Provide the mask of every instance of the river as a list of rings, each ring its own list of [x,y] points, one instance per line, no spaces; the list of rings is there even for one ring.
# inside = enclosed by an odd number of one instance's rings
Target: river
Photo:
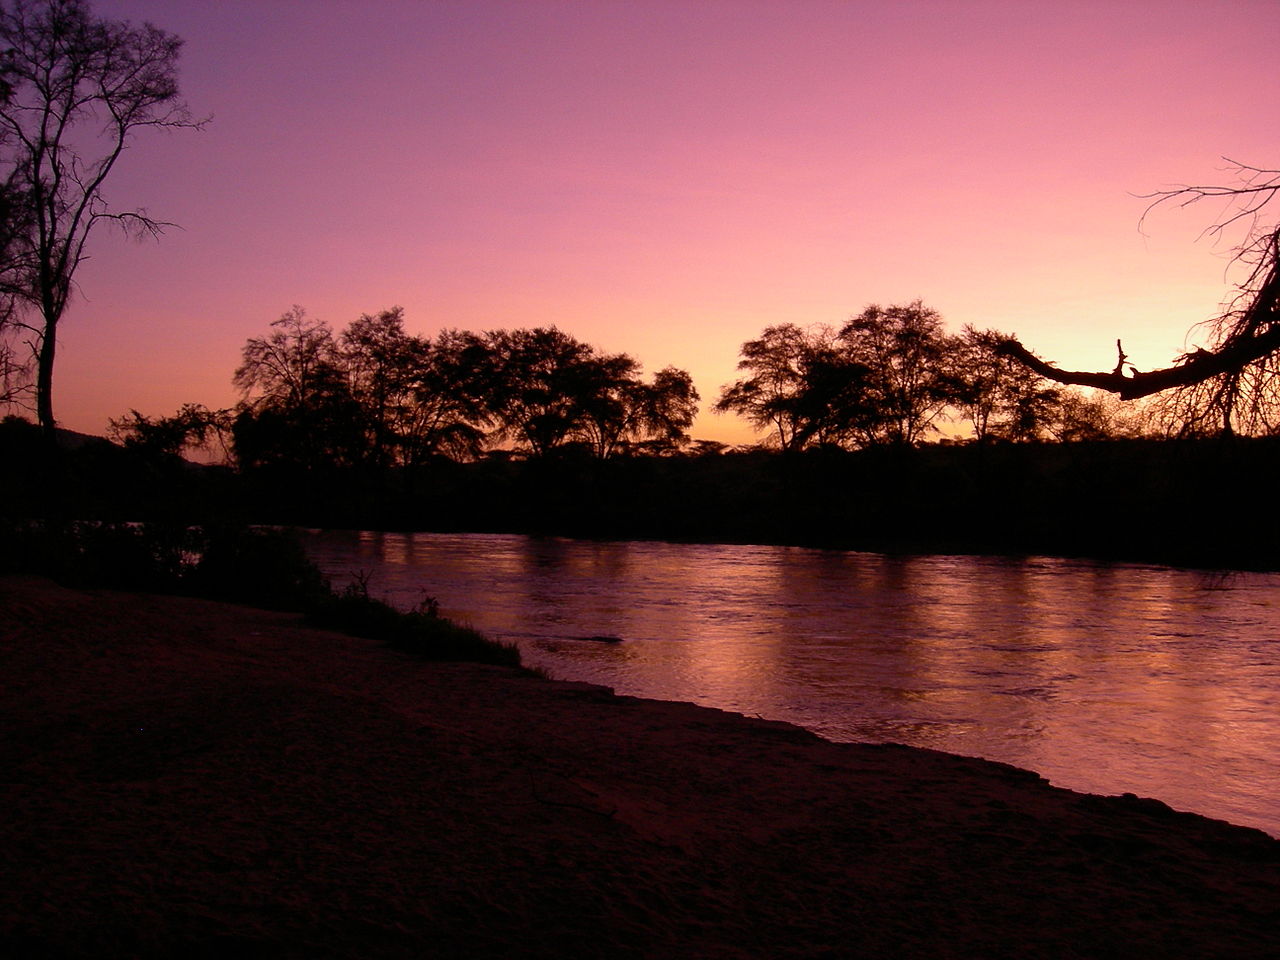
[[[367,574],[371,593],[406,609],[432,595],[442,614],[520,646],[526,662],[560,678],[601,683],[623,694],[691,702],[800,724],[832,740],[900,743],[997,760],[1035,770],[1059,786],[1102,794],[1129,792],[1159,798],[1174,807],[1280,833],[1280,574],[1196,572],[1165,567],[1037,557],[896,556],[794,547],[589,541],[497,535],[325,531],[305,535],[307,550],[337,587]],[[585,638],[621,637],[615,644]]]

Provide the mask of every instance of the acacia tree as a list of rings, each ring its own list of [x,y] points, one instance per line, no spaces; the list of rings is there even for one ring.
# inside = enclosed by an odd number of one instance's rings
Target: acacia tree
[[[554,327],[489,331],[484,337],[483,369],[478,371],[486,416],[494,423],[493,438],[499,441],[511,441],[526,448],[535,458],[543,458],[567,442],[581,421],[583,382],[595,374],[590,368],[593,352],[590,346]]]
[[[1244,239],[1236,246],[1236,260],[1247,272],[1220,314],[1203,325],[1208,345],[1188,351],[1166,368],[1143,372],[1129,364],[1121,340],[1117,339],[1117,364],[1111,372],[1068,371],[1042,360],[1012,336],[1002,340],[1001,349],[1040,375],[1060,383],[1098,388],[1128,401],[1169,391],[1163,402],[1165,415],[1181,420],[1183,433],[1275,432],[1280,422],[1280,227],[1262,219],[1262,209],[1280,193],[1280,170],[1235,163],[1236,183],[1221,185],[1187,185],[1153,193],[1144,218],[1159,206],[1172,203],[1185,207],[1213,198],[1228,202],[1227,212],[1204,232],[1217,238],[1236,225],[1245,227]]]
[[[242,391],[243,399],[234,426],[235,453],[242,466],[269,463],[290,464],[308,469],[352,464],[362,459],[366,446],[360,411],[342,366],[337,342],[327,323],[308,317],[298,305],[273,322],[269,336],[249,339],[243,349],[243,360],[232,381]]]
[[[593,357],[592,369],[584,379],[582,399],[582,417],[575,432],[586,441],[597,458],[605,459],[632,448],[632,444],[649,443],[659,448],[672,448],[685,439],[696,413],[699,396],[688,373],[670,366],[658,372],[649,383],[640,380],[640,364],[626,354]]]
[[[20,199],[28,224],[16,239],[16,289],[26,308],[18,322],[27,337],[36,369],[35,385],[37,416],[47,435],[54,430],[52,387],[58,328],[70,300],[75,272],[85,258],[85,244],[98,223],[110,221],[134,236],[157,236],[167,225],[139,210],[113,210],[102,195],[103,183],[137,133],[148,128],[199,128],[179,94],[175,68],[182,40],[151,25],[96,19],[86,0],[14,0],[0,9],[0,72],[8,86],[8,98],[0,104],[0,157],[6,170],[3,179],[10,196]]]
[[[402,428],[413,400],[413,385],[416,372],[428,347],[424,341],[405,332],[403,309],[397,306],[376,314],[365,314],[354,321],[340,334],[339,357],[354,398],[361,408],[365,425],[369,433],[369,454],[376,469],[383,469],[390,465],[402,436]]]
[[[723,388],[713,409],[720,413],[732,412],[744,417],[755,429],[773,431],[772,439],[782,451],[800,450],[812,442],[835,442],[840,431],[837,419],[838,399],[851,379],[836,346],[836,332],[823,324],[802,328],[794,324],[786,323],[766,328],[758,339],[742,343],[738,368],[748,375]]]
[[[688,441],[688,432],[694,421],[700,396],[688,372],[669,365],[653,375],[652,381],[631,392],[632,403],[622,434],[634,442],[650,443],[669,450],[678,450]]]
[[[1061,409],[1064,398],[1062,392],[1049,386],[1044,378],[1000,350],[1001,335],[966,326],[959,337],[952,339],[949,360],[949,377],[951,385],[951,403],[961,417],[971,424],[975,440],[980,443],[996,439],[1013,440],[1036,440],[1054,422]]]
[[[652,439],[667,445],[682,443],[695,414],[698,395],[687,372],[667,367],[646,384],[640,378],[640,365],[627,354],[605,354],[554,327],[491,331],[474,339],[471,352],[473,375],[470,382],[481,402],[484,420],[492,425],[491,439],[513,442],[539,459],[574,444],[581,444],[599,459],[607,458],[629,448],[631,444]]]
[[[210,410],[202,404],[184,404],[173,416],[152,418],[132,409],[127,416],[109,420],[108,436],[128,448],[151,458],[177,459],[187,449],[213,452],[224,464],[230,460],[233,410]]]
[[[848,361],[867,368],[869,393],[866,416],[848,423],[849,432],[862,444],[915,444],[923,438],[950,403],[953,393],[946,369],[947,356],[954,346],[952,339],[945,334],[940,315],[919,300],[903,305],[870,306],[847,322],[837,337]]]
[[[484,401],[488,363],[488,349],[483,337],[456,330],[443,330],[433,340],[421,342],[421,350],[416,353],[410,383],[410,398],[400,430],[400,442],[405,464],[412,467],[428,457],[442,455],[457,459],[472,459],[479,455],[485,443],[485,428],[492,423],[492,415],[487,412]]]

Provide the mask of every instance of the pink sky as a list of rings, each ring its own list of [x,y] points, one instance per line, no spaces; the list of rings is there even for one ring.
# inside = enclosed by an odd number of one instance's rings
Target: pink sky
[[[1185,349],[1187,329],[1212,315],[1225,294],[1228,249],[1196,238],[1218,208],[1156,214],[1139,233],[1140,193],[1182,182],[1224,181],[1223,157],[1280,167],[1280,128],[1272,98],[1280,6],[1272,1],[1024,2],[413,2],[409,0],[98,0],[100,15],[154,23],[185,38],[182,88],[195,112],[214,116],[205,132],[142,136],[111,177],[107,198],[181,224],[156,245],[99,234],[62,330],[54,403],[63,426],[94,433],[131,408],[162,415],[189,401],[224,407],[238,398],[229,382],[244,343],[295,303],[339,329],[360,314],[402,304],[411,331],[555,325],[608,351],[634,354],[650,372],[671,363],[690,370],[707,406],[734,376],[739,345],[773,323],[839,323],[869,304],[925,300],[957,331],[964,323],[1013,331],[1042,355],[1070,366],[1110,369],[1118,335],[1138,368],[1162,367]],[[703,413],[694,435],[739,443],[752,435],[738,420]]]

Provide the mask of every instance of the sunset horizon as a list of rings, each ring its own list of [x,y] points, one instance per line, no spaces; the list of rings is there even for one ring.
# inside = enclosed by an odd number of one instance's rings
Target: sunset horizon
[[[1011,0],[0,0],[0,715],[0,955],[19,957],[591,958],[890,958],[1259,960],[1275,956],[1280,857],[1280,516],[1265,494],[1280,469],[1280,135],[1268,110],[1280,9],[1275,0],[1033,3]]]
[[[154,243],[132,243],[99,227],[60,332],[55,414],[62,427],[94,434],[130,410],[161,417],[189,402],[227,408],[240,398],[230,381],[244,344],[295,304],[339,330],[361,315],[402,305],[409,333],[555,326],[607,352],[631,354],[651,373],[671,364],[690,372],[703,402],[691,436],[741,444],[762,439],[737,417],[709,412],[721,388],[735,379],[739,346],[777,323],[840,325],[868,305],[924,301],[956,333],[965,325],[1003,330],[1064,368],[1110,369],[1118,337],[1138,369],[1163,367],[1204,338],[1195,329],[1231,294],[1231,241],[1199,238],[1218,209],[1159,209],[1138,228],[1148,193],[1182,183],[1231,182],[1230,160],[1267,167],[1280,148],[1246,95],[1264,85],[1267,24],[1280,25],[1271,4],[1232,3],[1233,19],[1191,3],[1169,3],[1157,18],[1137,9],[1081,2],[1048,12],[1008,3],[814,4],[732,3],[385,5],[371,14],[342,3],[219,5],[117,0],[95,6],[106,17],[150,22],[184,39],[178,77],[194,114],[212,120],[200,133],[140,134],[124,155],[106,190],[111,203],[179,224]]]

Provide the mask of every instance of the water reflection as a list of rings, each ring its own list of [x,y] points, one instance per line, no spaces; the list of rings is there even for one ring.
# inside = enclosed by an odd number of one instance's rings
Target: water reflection
[[[834,739],[902,742],[1002,760],[1037,770],[1063,786],[1105,793],[1128,791],[1160,797],[1173,805],[1280,832],[1280,802],[1273,759],[1280,754],[1279,576],[1255,574],[1221,576],[1151,567],[1040,558],[1022,560],[958,557],[907,558],[783,547],[588,542],[516,536],[323,533],[310,538],[311,552],[338,584],[360,570],[371,575],[371,591],[407,608],[427,594],[439,598],[445,614],[521,644],[527,660],[559,676],[602,683],[628,694],[691,701],[800,723]],[[601,633],[625,637],[624,644],[603,645],[580,640]]]

